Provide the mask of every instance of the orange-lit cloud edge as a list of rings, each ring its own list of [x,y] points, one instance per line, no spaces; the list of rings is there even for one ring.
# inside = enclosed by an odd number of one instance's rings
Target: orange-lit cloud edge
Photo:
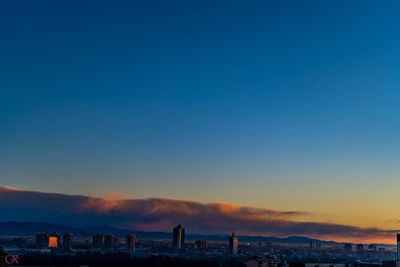
[[[11,220],[29,220],[48,221],[60,223],[79,224],[107,224],[112,226],[135,230],[148,231],[170,231],[173,225],[180,223],[185,225],[188,232],[197,233],[227,233],[231,231],[235,231],[243,235],[257,235],[283,237],[296,235],[341,242],[382,243],[391,244],[395,242],[394,234],[399,231],[395,229],[365,228],[349,225],[322,222],[302,221],[307,214],[300,211],[281,211],[270,209],[256,208],[224,203],[203,203],[191,201],[158,198],[142,199],[122,199],[116,198],[108,199],[86,196],[78,196],[62,194],[37,192],[18,189],[11,187],[0,187],[0,208],[8,209],[15,218],[7,218]],[[0,221],[6,219],[0,216]],[[27,213],[28,208],[31,212]]]

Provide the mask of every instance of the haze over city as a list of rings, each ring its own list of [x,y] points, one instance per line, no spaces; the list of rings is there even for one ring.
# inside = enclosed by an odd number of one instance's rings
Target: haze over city
[[[240,234],[283,237],[302,236],[334,241],[395,244],[395,235],[400,229],[399,205],[400,171],[400,49],[400,1],[386,1],[381,5],[375,1],[207,1],[46,1],[3,1],[0,5],[0,206],[0,221],[35,221],[67,224],[73,226],[100,224],[136,231],[171,231],[172,226],[183,223],[187,231],[198,234],[230,234],[233,230]]]

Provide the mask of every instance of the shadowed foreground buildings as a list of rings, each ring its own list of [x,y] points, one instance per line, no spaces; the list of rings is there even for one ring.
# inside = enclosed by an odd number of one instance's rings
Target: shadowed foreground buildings
[[[99,233],[95,234],[92,238],[92,248],[95,249],[101,249],[103,246],[103,235]]]
[[[357,252],[361,252],[364,251],[364,245],[362,244],[357,244],[356,246],[356,250]]]
[[[207,241],[205,240],[196,240],[195,243],[195,249],[207,249],[208,245]]]
[[[90,249],[95,246],[90,244],[90,237],[78,237],[75,249],[68,250],[54,249],[50,244],[59,244],[59,234],[46,235],[39,232],[36,237],[39,244],[47,241],[42,237],[47,235],[48,249],[19,250],[18,256],[22,266],[77,266],[85,265],[94,267],[163,266],[190,266],[257,267],[399,267],[399,263],[396,261],[398,254],[393,247],[382,251],[382,245],[364,244],[361,253],[356,250],[349,252],[353,244],[347,243],[337,243],[310,250],[309,243],[298,243],[290,245],[268,244],[259,242],[248,243],[243,236],[244,242],[238,251],[239,242],[238,237],[234,232],[229,238],[229,244],[222,239],[216,242],[204,240],[191,241],[183,247],[182,241],[185,237],[182,224],[174,228],[175,232],[173,242],[180,244],[184,251],[178,251],[171,247],[171,240],[141,239],[136,252],[136,235],[132,233],[126,236],[126,243],[122,242],[111,250],[108,248],[115,246],[115,236],[108,234],[96,234],[92,237],[92,241],[97,242],[101,249]],[[67,248],[71,242],[72,235],[66,232],[63,236],[63,247]],[[6,244],[0,240],[0,247]],[[400,235],[396,237],[400,243]],[[12,253],[16,253],[13,248]]]
[[[72,248],[73,239],[73,235],[70,233],[65,233],[63,236],[63,248],[67,250],[71,250]]]
[[[21,259],[20,264],[14,266],[24,266],[53,267],[57,266],[70,267],[80,267],[84,266],[91,267],[191,267],[189,266],[198,267],[243,267],[242,261],[237,260],[235,261],[230,259],[222,260],[214,258],[194,258],[180,257],[160,256],[138,257],[131,257],[127,254],[121,254],[111,253],[107,254],[93,253],[85,253],[87,254],[72,255],[50,254],[32,254],[24,255]]]
[[[37,233],[36,236],[36,247],[39,248],[47,248],[48,246],[48,237],[46,233]]]
[[[92,245],[89,237],[79,238],[80,242],[75,243],[75,249],[65,250],[72,246],[72,235],[67,233],[62,236],[64,250],[56,249],[60,241],[60,234],[47,235],[39,232],[36,237],[37,244],[48,243],[47,249],[41,249],[22,254],[25,260],[32,257],[30,262],[37,264],[43,261],[47,263],[60,262],[65,265],[51,265],[55,266],[67,266],[68,261],[73,262],[90,263],[94,266],[105,266],[109,259],[113,259],[112,266],[129,266],[133,263],[148,261],[149,265],[143,266],[156,266],[154,264],[162,262],[168,266],[179,266],[178,260],[185,266],[199,266],[196,261],[200,259],[204,267],[223,262],[228,265],[215,265],[230,267],[234,266],[261,267],[400,267],[400,263],[396,260],[400,253],[400,234],[396,235],[398,243],[398,252],[392,246],[382,250],[385,245],[344,243],[324,244],[319,249],[310,249],[310,243],[297,243],[281,245],[271,243],[249,242],[244,235],[239,252],[239,238],[234,232],[229,236],[228,243],[222,239],[214,242],[205,240],[190,241],[185,245],[185,229],[181,224],[173,228],[172,247],[170,239],[155,240],[151,239],[141,239],[138,245],[138,251],[136,251],[137,236],[133,233],[126,235],[125,242],[117,243],[117,238],[110,234],[104,235],[100,233],[96,234],[92,237]],[[99,261],[100,257],[104,261]]]
[[[118,243],[118,239],[113,235],[106,235],[104,239],[104,248],[108,250],[112,250],[116,247]]]
[[[351,243],[347,243],[345,244],[344,245],[344,250],[347,252],[352,252],[352,244]]]
[[[101,249],[112,250],[116,247],[118,243],[118,239],[113,235],[109,234],[104,236],[100,233],[96,233],[93,237],[92,235],[92,248],[95,249]]]

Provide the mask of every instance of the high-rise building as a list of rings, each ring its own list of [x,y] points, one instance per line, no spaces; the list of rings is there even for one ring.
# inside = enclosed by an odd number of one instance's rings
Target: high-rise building
[[[356,246],[356,250],[357,252],[361,252],[364,251],[364,245],[362,244],[357,244]]]
[[[135,254],[136,246],[136,235],[134,233],[130,233],[132,234],[126,236],[126,240],[127,248],[128,252],[131,256]]]
[[[397,261],[400,262],[400,233],[398,233],[397,236]],[[400,263],[399,264],[400,266]]]
[[[118,241],[116,237],[112,235],[106,235],[104,239],[104,247],[107,249],[114,249],[117,244]]]
[[[103,244],[103,238],[102,234],[98,233],[96,234],[92,237],[92,248],[97,249],[98,249],[102,248]]]
[[[368,246],[368,250],[375,251],[377,251],[377,245],[375,244],[369,244]]]
[[[46,233],[37,233],[36,236],[36,247],[41,248],[47,248],[48,246],[48,238]]]
[[[63,248],[66,250],[70,250],[72,249],[73,235],[70,233],[65,233],[63,236]]]
[[[48,238],[48,247],[51,248],[59,248],[61,243],[60,234],[56,233],[51,234]]]
[[[208,245],[207,241],[205,240],[196,240],[195,243],[195,249],[207,249]]]
[[[179,250],[184,249],[185,245],[185,228],[180,224],[174,228],[173,229],[173,244],[172,244],[174,249],[178,249]]]
[[[236,255],[238,252],[238,238],[233,231],[232,234],[229,238],[229,254],[234,255]]]

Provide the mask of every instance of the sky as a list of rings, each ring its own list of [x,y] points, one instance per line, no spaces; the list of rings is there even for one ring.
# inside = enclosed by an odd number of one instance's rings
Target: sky
[[[294,220],[348,225],[365,228],[375,227],[387,230],[399,229],[400,145],[400,52],[399,1],[258,1],[84,1],[17,1],[2,1],[0,10],[0,185],[35,191],[85,195],[110,199],[135,199],[162,198],[200,203],[221,203],[272,210],[305,212],[307,216]]]

